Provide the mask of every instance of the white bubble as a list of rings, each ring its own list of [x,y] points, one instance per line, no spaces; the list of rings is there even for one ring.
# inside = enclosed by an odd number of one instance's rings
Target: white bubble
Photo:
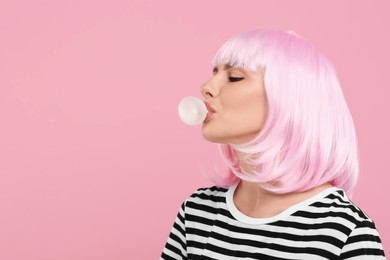
[[[178,109],[180,119],[185,123],[192,126],[201,124],[205,119],[208,111],[204,102],[198,98],[190,96],[182,99],[179,104]]]

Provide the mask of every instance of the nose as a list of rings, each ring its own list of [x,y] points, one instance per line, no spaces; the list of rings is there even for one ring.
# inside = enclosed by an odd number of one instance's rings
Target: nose
[[[202,85],[200,89],[201,93],[204,97],[206,99],[217,96],[219,91],[218,88],[212,80],[213,79],[210,79]]]

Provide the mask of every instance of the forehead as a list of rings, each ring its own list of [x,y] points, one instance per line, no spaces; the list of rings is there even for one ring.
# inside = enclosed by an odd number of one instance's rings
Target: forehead
[[[248,69],[243,66],[234,65],[228,64],[219,64],[213,68],[213,73],[215,73],[219,71],[219,70],[223,70],[236,69],[246,74],[256,74],[260,73],[261,74],[263,73],[263,69],[261,68],[257,69],[259,70],[253,71]]]
[[[244,71],[248,71],[243,67],[230,65],[231,64],[220,64],[218,65],[213,68],[213,72],[217,72],[219,70],[226,70],[234,68],[237,69]]]
[[[228,64],[220,64],[215,66],[214,65],[213,71],[217,71],[222,69],[225,70],[232,68],[232,66]]]

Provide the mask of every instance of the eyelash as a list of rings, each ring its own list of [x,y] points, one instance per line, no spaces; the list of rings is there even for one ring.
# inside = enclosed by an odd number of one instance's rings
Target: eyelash
[[[228,78],[230,82],[236,82],[241,80],[244,78],[236,77],[231,77],[229,76]]]

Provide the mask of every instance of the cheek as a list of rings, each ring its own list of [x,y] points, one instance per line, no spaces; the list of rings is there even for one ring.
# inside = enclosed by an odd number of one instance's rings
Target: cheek
[[[241,93],[237,93],[228,97],[224,100],[223,113],[220,119],[221,125],[229,125],[228,132],[239,136],[243,136],[249,134],[257,134],[262,128],[266,120],[267,112],[267,104],[266,97],[259,91],[250,91],[252,92]],[[253,136],[249,137],[253,139]]]
[[[224,116],[231,118],[235,118],[240,121],[240,117],[253,119],[260,116],[264,114],[266,107],[266,99],[263,93],[259,90],[254,91],[254,89],[250,90],[233,91],[227,92],[223,97],[223,99],[221,95],[221,105],[223,109]]]
[[[253,99],[253,93],[252,93],[246,89],[245,90],[245,86],[237,86],[237,88],[232,87],[232,88],[227,90],[222,93],[221,94],[221,104],[224,110],[229,110],[234,109],[238,107],[242,107],[248,99]]]

